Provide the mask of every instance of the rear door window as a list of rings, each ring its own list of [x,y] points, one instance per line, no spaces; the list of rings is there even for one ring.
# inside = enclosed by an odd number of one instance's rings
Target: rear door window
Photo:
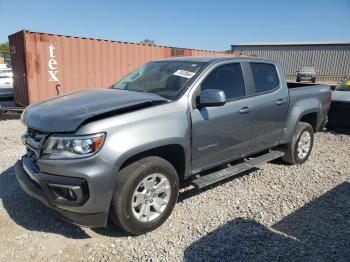
[[[227,100],[231,100],[239,98],[245,96],[245,89],[244,80],[242,72],[240,63],[234,63],[230,64],[221,65],[216,68],[211,72],[209,74],[204,80],[201,85],[201,90],[210,89],[218,89],[224,91]]]
[[[257,93],[262,93],[270,91],[276,89],[279,85],[280,84],[276,68],[273,64],[261,63],[250,63],[250,64],[252,71],[255,87],[256,94]]]

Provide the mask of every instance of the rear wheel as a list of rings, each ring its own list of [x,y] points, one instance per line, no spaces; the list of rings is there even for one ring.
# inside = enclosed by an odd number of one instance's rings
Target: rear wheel
[[[117,184],[110,210],[110,215],[113,222],[122,229],[132,234],[139,235],[153,230],[163,224],[171,213],[177,200],[179,188],[178,176],[176,171],[172,165],[167,161],[158,157],[147,157],[131,164],[122,169],[117,176]]]
[[[313,145],[314,134],[312,126],[310,124],[303,122],[298,122],[296,129],[291,142],[287,146],[285,154],[282,158],[287,163],[295,165],[296,164],[301,164],[305,162],[308,158],[311,152]]]
[[[316,78],[312,78],[311,80],[313,84],[314,83],[316,82]]]
[[[298,76],[296,79],[296,82],[300,82],[300,78]]]

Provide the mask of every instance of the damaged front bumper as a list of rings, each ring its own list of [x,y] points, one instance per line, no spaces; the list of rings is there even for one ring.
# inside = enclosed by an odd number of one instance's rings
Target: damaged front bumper
[[[34,165],[29,157],[24,156],[21,160],[16,163],[14,169],[16,177],[22,189],[30,196],[39,200],[48,207],[55,210],[66,220],[77,225],[89,227],[102,227],[106,226],[108,217],[108,212],[95,212],[97,213],[84,212],[84,205],[90,198],[88,182],[82,178],[62,176],[47,174],[42,172]],[[77,212],[73,211],[77,208]]]

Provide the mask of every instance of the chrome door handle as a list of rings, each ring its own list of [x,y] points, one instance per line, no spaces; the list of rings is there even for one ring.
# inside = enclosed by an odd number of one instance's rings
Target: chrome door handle
[[[240,109],[239,112],[239,113],[243,114],[251,112],[251,109],[248,107],[244,107]]]
[[[277,105],[281,105],[284,104],[284,100],[282,99],[278,99],[276,102]]]

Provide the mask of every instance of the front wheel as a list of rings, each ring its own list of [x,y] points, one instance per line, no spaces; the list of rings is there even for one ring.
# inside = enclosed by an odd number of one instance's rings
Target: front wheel
[[[177,200],[179,188],[179,182],[177,173],[173,166],[167,161],[158,157],[146,157],[127,166],[121,170],[117,176],[117,184],[110,210],[110,216],[113,222],[122,229],[132,234],[137,235],[146,233],[153,230],[163,224],[171,213]]]
[[[285,154],[282,158],[287,163],[295,165],[296,164],[302,164],[308,159],[310,154],[312,150],[314,137],[313,129],[311,125],[307,123],[303,122],[298,122],[296,129],[291,142],[287,146]]]

